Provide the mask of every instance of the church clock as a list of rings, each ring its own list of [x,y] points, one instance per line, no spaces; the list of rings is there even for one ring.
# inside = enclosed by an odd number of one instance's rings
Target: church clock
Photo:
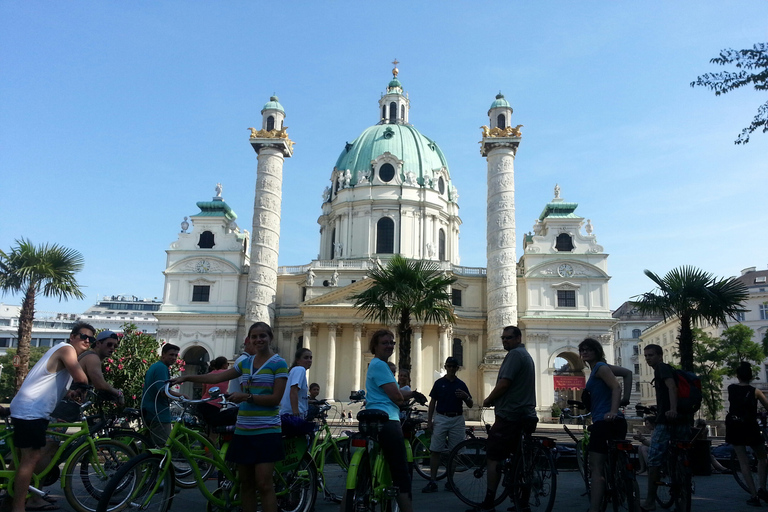
[[[574,273],[574,270],[572,266],[566,263],[562,264],[558,267],[558,274],[562,277],[572,277]]]

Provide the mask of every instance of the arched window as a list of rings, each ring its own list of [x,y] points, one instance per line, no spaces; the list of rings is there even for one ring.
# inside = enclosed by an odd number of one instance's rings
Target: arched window
[[[379,178],[384,182],[390,182],[394,178],[395,174],[395,169],[390,163],[384,163],[379,169]]]
[[[275,122],[274,117],[270,115],[267,119],[267,125],[266,130],[269,131],[275,129]]]
[[[400,117],[403,122],[405,121],[405,105],[401,105],[401,113]]]
[[[497,117],[497,127],[501,129],[505,129],[506,127],[506,120],[504,114],[499,114]]]
[[[574,248],[572,238],[569,234],[565,233],[561,233],[561,234],[557,236],[555,248],[557,251],[566,252],[571,252]]]
[[[331,249],[330,258],[331,260],[335,259],[335,240],[336,230],[335,227],[332,231],[331,236]]]
[[[438,245],[439,261],[446,261],[446,240],[445,231],[442,229],[440,229],[438,235]]]
[[[641,330],[639,329],[633,329],[632,334],[632,338],[635,339],[640,338],[641,334]]]
[[[386,106],[382,106],[382,116],[381,114],[382,120],[385,119],[386,119]]]
[[[382,217],[377,223],[376,253],[385,254],[394,254],[394,221],[388,217]]]
[[[214,234],[210,231],[203,231],[200,236],[198,244],[199,248],[211,248],[215,245],[214,238]]]
[[[392,125],[396,122],[397,114],[397,106],[395,102],[390,103],[389,121]]]
[[[463,361],[463,353],[462,340],[459,338],[454,338],[452,345],[452,356],[456,358],[459,362],[459,366],[464,366]]]

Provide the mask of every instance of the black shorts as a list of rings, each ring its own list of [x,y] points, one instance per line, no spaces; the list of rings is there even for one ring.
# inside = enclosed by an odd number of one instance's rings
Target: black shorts
[[[627,432],[627,423],[624,418],[618,417],[611,421],[600,420],[589,426],[590,437],[589,440],[588,451],[594,453],[607,454],[609,450],[608,444],[609,440],[624,440]]]
[[[14,427],[14,443],[17,448],[31,448],[40,449],[46,445],[46,431],[49,423],[49,419],[40,419],[28,420],[12,418],[12,422]]]
[[[488,459],[496,461],[501,461],[507,458],[508,456],[517,452],[523,431],[534,433],[538,419],[534,417],[517,420],[508,420],[497,415],[495,421],[488,434],[488,439],[486,447],[486,454]]]
[[[268,434],[248,435],[235,434],[226,454],[226,460],[238,464],[247,465],[251,465],[281,461],[285,458],[282,436],[280,433],[272,433]]]

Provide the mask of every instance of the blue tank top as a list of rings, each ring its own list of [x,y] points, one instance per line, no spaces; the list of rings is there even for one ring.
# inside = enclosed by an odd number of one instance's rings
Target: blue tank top
[[[602,421],[605,415],[611,411],[611,402],[612,394],[611,390],[603,380],[596,375],[601,366],[608,366],[603,362],[599,362],[593,368],[586,386],[586,388],[591,394],[591,409],[593,422]],[[619,411],[619,416],[623,416]]]

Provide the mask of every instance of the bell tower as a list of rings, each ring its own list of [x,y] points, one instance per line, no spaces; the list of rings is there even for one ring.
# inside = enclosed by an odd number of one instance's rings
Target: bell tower
[[[257,169],[251,247],[246,313],[247,323],[262,321],[274,326],[281,210],[282,190],[282,171],[285,158],[292,157],[293,143],[288,137],[284,124],[285,112],[277,97],[273,95],[262,109],[262,130],[251,129],[250,143],[257,154]]]
[[[402,85],[398,78],[399,70],[396,66],[399,63],[396,58],[393,62],[394,67],[392,71],[393,77],[387,87],[387,92],[383,95],[379,101],[380,115],[380,124],[408,124],[410,102],[408,96],[404,94]]]

